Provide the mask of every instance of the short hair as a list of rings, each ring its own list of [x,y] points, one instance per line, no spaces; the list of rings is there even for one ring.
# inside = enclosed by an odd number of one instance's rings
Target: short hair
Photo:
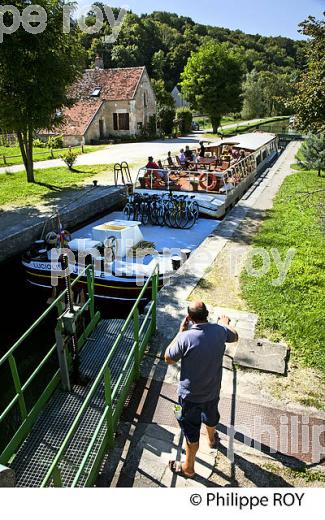
[[[149,162],[153,162],[153,157],[149,156],[151,157],[148,158]]]
[[[190,305],[188,308],[188,314],[191,319],[195,322],[201,322],[207,320],[209,313],[205,304],[204,305],[203,301],[201,305],[194,306],[196,307]]]

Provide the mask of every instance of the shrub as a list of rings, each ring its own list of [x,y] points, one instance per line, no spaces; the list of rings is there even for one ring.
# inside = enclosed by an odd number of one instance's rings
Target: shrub
[[[51,148],[56,149],[63,148],[63,136],[61,135],[57,135],[59,136],[53,136],[49,137],[48,142],[48,147]]]
[[[78,156],[78,153],[72,151],[74,150],[70,149],[62,156],[61,157],[66,164],[70,170],[72,170]]]
[[[175,108],[166,105],[159,108],[158,113],[158,125],[160,129],[164,135],[169,136],[173,134],[174,123],[176,112]]]
[[[39,139],[34,139],[33,142],[33,146],[39,148],[46,148],[47,146],[47,144],[41,140]]]
[[[185,107],[184,107],[177,109],[177,123],[179,130],[180,134],[186,134],[190,133],[192,129],[192,125],[193,117],[192,112],[189,108]]]

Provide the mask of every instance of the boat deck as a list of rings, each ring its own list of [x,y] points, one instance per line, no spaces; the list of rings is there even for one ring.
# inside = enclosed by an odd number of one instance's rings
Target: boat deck
[[[215,220],[200,218],[191,230],[176,229],[172,229],[166,226],[141,225],[140,228],[144,236],[144,240],[155,243],[155,248],[159,253],[166,248],[171,249],[189,249],[193,251],[198,248],[208,235],[212,233],[218,226],[220,222]],[[72,239],[88,238],[92,238],[92,228],[110,221],[117,220],[124,220],[123,212],[113,212],[90,224],[73,233]]]

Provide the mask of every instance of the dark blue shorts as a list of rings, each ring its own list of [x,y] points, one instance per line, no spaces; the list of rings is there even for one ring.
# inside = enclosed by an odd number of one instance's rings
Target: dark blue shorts
[[[193,403],[185,400],[180,397],[179,402],[182,407],[182,415],[179,422],[181,428],[187,441],[192,444],[199,442],[200,436],[200,432],[202,423],[210,427],[216,427],[220,419],[218,408],[219,399],[214,400],[206,403]]]

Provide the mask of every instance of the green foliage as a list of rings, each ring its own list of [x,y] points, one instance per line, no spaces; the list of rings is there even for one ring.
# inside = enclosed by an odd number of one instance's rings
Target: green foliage
[[[39,139],[34,139],[33,142],[33,147],[36,148],[47,148],[47,143]]]
[[[313,17],[309,17],[306,21],[301,24],[301,32],[305,35],[311,38],[307,45],[308,68],[301,78],[297,86],[298,92],[293,100],[292,105],[297,117],[297,127],[314,133],[325,132],[325,62],[324,58],[325,54],[325,19],[318,21]]]
[[[300,150],[300,158],[299,162],[305,169],[316,170],[320,177],[321,171],[325,170],[325,134],[320,134],[318,135],[310,135],[307,139],[303,144]]]
[[[175,108],[175,102],[173,97],[171,93],[167,91],[166,85],[164,81],[165,80],[160,79],[158,80],[152,79],[151,82],[155,92],[157,100],[158,107],[161,106],[169,106],[173,108]]]
[[[59,135],[55,136],[50,136],[48,140],[47,144],[49,148],[58,149],[63,148],[64,140],[63,136],[62,135]]]
[[[196,52],[192,54],[188,62],[182,75],[182,80],[181,84],[184,97],[188,100],[193,108],[210,117],[214,132],[217,132],[222,116],[240,109],[240,101],[242,74],[242,64],[237,54],[226,44],[220,44],[210,41],[204,45]]]
[[[63,8],[65,4],[64,0],[40,0],[36,2],[47,11],[47,25],[46,30],[38,34],[32,34],[26,31],[21,25],[15,33],[6,36],[0,46],[0,127],[5,130],[14,131],[18,137],[27,174],[28,180],[33,182],[32,143],[34,130],[41,128],[50,128],[56,120],[57,110],[67,104],[67,88],[76,78],[83,68],[83,58],[84,52],[80,44],[77,32],[72,26],[70,34],[65,34],[62,30]],[[15,5],[20,11],[26,7],[26,0],[16,0]],[[9,22],[8,15],[4,16],[5,23]]]
[[[278,277],[278,269],[272,260],[270,272],[259,278],[251,277],[245,271],[242,277],[242,292],[251,307],[260,317],[258,334],[285,339],[294,350],[295,355],[304,366],[315,367],[325,371],[325,355],[324,346],[325,342],[323,320],[325,301],[325,240],[320,225],[319,207],[306,200],[302,193],[323,188],[323,180],[317,177],[316,172],[300,172],[287,177],[277,196],[272,210],[268,212],[267,217],[254,239],[253,246],[270,251],[272,247],[277,249],[282,259],[286,257],[289,248],[294,248],[296,252],[284,282],[281,286],[273,286],[271,281]]]
[[[182,107],[177,109],[176,115],[177,125],[180,133],[183,135],[190,133],[192,128],[192,124],[193,118],[192,111],[187,107]]]
[[[166,136],[171,136],[173,133],[175,117],[176,117],[176,111],[175,107],[169,106],[161,106],[158,110],[158,126],[162,133]]]
[[[66,164],[71,171],[77,159],[78,155],[78,153],[73,151],[72,149],[69,149],[62,157],[63,160]]]
[[[258,72],[255,69],[246,76],[243,88],[243,102],[242,119],[249,119],[274,116],[277,115],[285,115],[290,114],[289,101],[294,92],[293,77],[287,74],[281,74],[270,72]]]
[[[296,41],[282,37],[265,37],[258,35],[248,35],[238,31],[233,31],[229,29],[197,24],[191,18],[165,12],[156,12],[139,16],[129,11],[116,44],[104,44],[102,37],[112,33],[106,18],[102,30],[99,34],[91,35],[82,34],[81,40],[88,53],[89,66],[93,65],[94,59],[98,51],[103,57],[105,67],[137,66],[145,65],[151,77],[158,79],[164,78],[168,91],[172,91],[173,87],[179,83],[180,76],[192,52],[196,51],[209,40],[218,43],[226,42],[243,58],[245,71],[249,72],[253,70],[273,72],[290,75],[293,71],[304,68],[306,60],[304,53],[306,42],[302,41]]]

